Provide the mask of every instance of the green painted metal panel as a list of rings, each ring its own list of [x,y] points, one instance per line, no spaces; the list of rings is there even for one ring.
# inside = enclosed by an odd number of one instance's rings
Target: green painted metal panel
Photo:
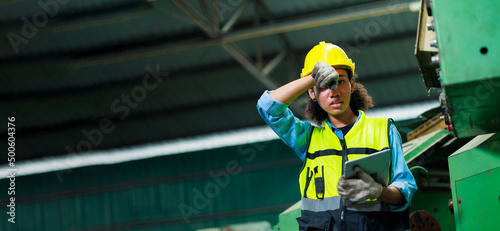
[[[448,200],[452,198],[451,193],[420,192],[419,191],[414,195],[410,209],[410,214],[418,210],[424,210],[431,213],[438,221],[442,231],[451,231],[455,230],[455,223],[453,214],[450,211],[448,207]]]
[[[500,119],[498,115],[500,112],[500,88],[500,78],[490,78],[461,84],[445,85],[444,89],[449,107],[454,129],[458,137],[469,137],[481,134],[493,133],[500,131]],[[473,68],[479,73],[481,69]],[[500,62],[500,58],[497,62]]]
[[[299,201],[284,211],[279,215],[279,222],[276,226],[275,225],[273,230],[276,231],[298,230],[299,228],[296,218],[300,217],[301,215],[301,201]]]
[[[500,132],[500,120],[497,115],[500,111],[500,67],[499,63],[500,59],[500,26],[499,1],[480,0],[476,1],[437,0],[431,2],[437,41],[439,52],[440,78],[444,91],[452,120],[452,124],[458,137],[469,137],[482,134]]]
[[[500,77],[500,65],[498,65],[500,58],[500,43],[498,43],[500,36],[500,14],[497,13],[500,8],[500,2],[488,0],[467,1],[447,0],[435,0],[431,2],[439,51],[440,65],[442,73],[440,77],[442,82],[446,85],[465,83],[480,80],[487,78]]]
[[[500,223],[498,219],[500,216],[500,187],[497,186],[500,178],[500,167],[472,176],[456,181],[455,190],[457,193],[457,198],[459,201],[457,205],[458,216],[458,220],[461,230],[498,230],[500,227]],[[488,190],[485,190],[485,187],[491,186],[497,184]]]
[[[452,134],[446,130],[439,130],[418,138],[409,142],[403,143],[403,149],[405,161],[408,163],[410,162],[427,151],[442,140],[450,136]]]
[[[454,154],[449,157],[450,179],[453,199],[455,219],[455,223],[457,230],[500,230],[500,224],[497,219],[500,215],[500,181],[500,133],[493,135],[488,135],[478,136]]]
[[[302,164],[297,155],[280,140],[271,141],[153,158],[116,164],[86,167],[60,172],[53,172],[28,176],[16,177],[16,224],[11,224],[5,219],[0,220],[0,230],[10,231],[27,230],[55,231],[64,230],[180,230],[194,230],[240,223],[259,221],[267,221],[273,224],[277,223],[279,213],[300,199],[297,176]],[[6,204],[9,198],[7,194],[1,194],[0,198],[1,204]],[[1,188],[8,188],[8,178],[0,181]],[[0,212],[5,215],[7,207],[2,206]]]
[[[486,169],[492,169],[500,166],[500,132],[492,136],[490,135],[482,135],[488,139],[481,141],[478,145],[475,141],[482,138],[479,136],[472,140],[460,150],[459,150],[448,158],[450,173],[450,177],[457,179],[465,178],[482,172]]]

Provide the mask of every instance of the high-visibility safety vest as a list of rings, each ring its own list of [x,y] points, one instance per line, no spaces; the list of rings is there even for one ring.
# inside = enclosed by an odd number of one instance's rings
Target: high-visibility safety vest
[[[352,221],[353,218],[369,221],[371,226],[375,222],[380,222],[383,228],[389,230],[389,226],[383,226],[389,221],[382,221],[379,217],[382,213],[389,213],[385,205],[377,200],[358,204],[342,200],[337,191],[337,184],[343,173],[343,166],[346,160],[353,160],[389,148],[389,126],[392,120],[385,118],[374,118],[366,116],[363,111],[359,111],[359,119],[342,139],[339,139],[325,121],[323,127],[313,127],[307,154],[299,177],[302,207],[302,216],[297,219],[301,230],[363,230],[359,221]],[[401,227],[398,223],[390,227]],[[387,215],[394,217],[395,212]],[[349,221],[344,220],[348,215]]]

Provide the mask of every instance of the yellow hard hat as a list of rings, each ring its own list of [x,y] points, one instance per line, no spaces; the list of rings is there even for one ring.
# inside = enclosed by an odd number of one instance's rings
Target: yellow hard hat
[[[344,68],[350,69],[354,74],[355,65],[352,60],[348,58],[344,51],[338,46],[331,43],[326,43],[322,40],[318,45],[314,46],[308,53],[305,58],[304,67],[302,70],[301,77],[304,77],[312,73],[312,71],[316,63],[321,61],[326,63],[336,68]]]

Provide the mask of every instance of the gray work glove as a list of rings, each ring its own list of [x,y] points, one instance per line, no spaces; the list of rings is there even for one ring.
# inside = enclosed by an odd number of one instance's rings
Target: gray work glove
[[[320,88],[329,88],[333,90],[336,90],[339,76],[335,69],[326,63],[324,62],[317,62],[314,67],[312,71],[312,77],[314,78],[316,86]]]
[[[374,181],[374,179],[359,167],[356,167],[354,171],[359,179],[346,179],[342,176],[339,181],[337,187],[338,193],[343,199],[355,202],[359,202],[364,201],[368,199],[375,199],[379,197],[383,189],[382,185]]]

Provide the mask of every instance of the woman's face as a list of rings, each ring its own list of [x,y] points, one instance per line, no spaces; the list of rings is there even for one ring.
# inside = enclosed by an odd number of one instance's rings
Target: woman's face
[[[309,94],[312,99],[316,99],[322,109],[326,111],[330,115],[335,116],[342,115],[346,110],[350,109],[349,105],[351,97],[351,90],[353,90],[354,80],[350,82],[348,76],[347,71],[343,69],[335,69],[339,75],[337,90],[334,91],[329,88],[321,88],[314,86],[314,90],[309,90]]]

